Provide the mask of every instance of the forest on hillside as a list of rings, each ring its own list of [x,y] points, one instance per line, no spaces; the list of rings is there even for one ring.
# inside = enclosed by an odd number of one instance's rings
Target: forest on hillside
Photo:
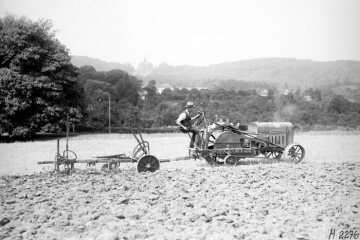
[[[207,89],[166,88],[159,92],[157,86],[156,80],[152,80],[142,87],[141,81],[120,70],[115,70],[107,72],[98,72],[91,66],[80,67],[79,81],[84,90],[85,96],[85,103],[84,124],[87,129],[106,129],[108,122],[108,96],[111,96],[111,125],[115,127],[128,126],[134,127],[153,128],[175,126],[175,120],[184,108],[187,101],[193,101],[198,111],[204,111],[208,119],[221,118],[230,122],[244,124],[254,121],[291,121],[303,130],[318,129],[335,129],[339,127],[354,129],[359,127],[360,121],[360,103],[350,101],[341,95],[337,95],[329,89],[322,90],[318,89],[295,90],[284,93],[276,89],[269,89],[267,96],[261,96],[255,89],[239,90],[219,88],[211,90]]]

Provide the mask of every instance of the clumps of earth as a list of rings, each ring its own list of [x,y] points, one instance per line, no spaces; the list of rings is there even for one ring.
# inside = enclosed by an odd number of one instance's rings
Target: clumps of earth
[[[96,170],[76,170],[70,174],[62,173],[43,173],[31,175],[0,177],[0,239],[160,239],[328,239],[331,229],[338,231],[347,229],[360,231],[360,163],[305,163],[295,165],[285,163],[269,164],[258,164],[232,167],[222,166],[212,167],[204,164],[192,169],[175,168],[162,170],[152,173],[139,173],[134,169],[118,170],[107,172]]]

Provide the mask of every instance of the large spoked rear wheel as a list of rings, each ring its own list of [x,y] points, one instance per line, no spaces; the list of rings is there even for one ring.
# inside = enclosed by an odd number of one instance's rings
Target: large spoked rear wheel
[[[288,160],[295,163],[298,163],[304,159],[305,155],[305,150],[301,145],[297,144],[293,144],[287,147],[286,147],[285,151],[284,151],[287,156]]]
[[[137,169],[139,173],[144,172],[155,172],[155,171],[160,169],[160,163],[159,161],[155,156],[151,155],[144,155],[146,156],[142,156],[137,162]]]
[[[266,158],[273,159],[277,159],[281,158],[282,154],[281,152],[265,152],[264,155]]]

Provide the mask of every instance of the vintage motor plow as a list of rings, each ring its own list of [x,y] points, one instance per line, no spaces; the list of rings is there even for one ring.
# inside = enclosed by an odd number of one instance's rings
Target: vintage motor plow
[[[216,164],[237,165],[241,159],[248,158],[283,159],[294,163],[298,163],[304,159],[305,153],[305,149],[299,144],[293,143],[294,133],[294,125],[288,122],[253,122],[247,125],[248,131],[242,131],[232,125],[222,123],[212,122],[204,118],[203,112],[197,123],[204,125],[200,133],[200,147],[190,151],[190,154],[197,158],[203,158],[211,165]],[[221,132],[216,138],[213,133],[220,128]]]
[[[298,163],[304,159],[305,153],[305,149],[299,144],[293,142],[294,134],[294,125],[288,122],[255,122],[248,124],[248,131],[242,131],[232,125],[210,121],[204,118],[204,113],[201,113],[194,123],[198,129],[202,125],[199,137],[199,147],[194,149],[189,149],[189,156],[182,157],[171,159],[163,159],[159,160],[155,156],[150,154],[150,143],[144,140],[140,132],[136,133],[131,129],[133,135],[138,143],[133,151],[132,156],[127,156],[124,154],[120,154],[104,156],[99,156],[95,158],[79,160],[74,152],[68,149],[68,130],[66,140],[66,149],[60,154],[59,138],[57,142],[57,152],[54,161],[46,161],[38,162],[38,164],[54,164],[55,171],[59,171],[62,166],[66,170],[74,169],[74,163],[85,163],[89,166],[94,166],[98,163],[103,163],[102,170],[109,170],[118,168],[121,163],[131,162],[136,163],[138,172],[154,172],[160,168],[160,162],[166,162],[201,158],[211,165],[222,164],[231,165],[235,165],[239,164],[241,159],[248,158],[279,159],[284,159],[294,163]],[[215,138],[215,131],[220,132]]]

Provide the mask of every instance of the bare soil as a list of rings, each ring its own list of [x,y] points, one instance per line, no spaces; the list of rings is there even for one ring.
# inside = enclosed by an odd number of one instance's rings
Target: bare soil
[[[214,167],[209,166],[204,162],[193,168],[165,168],[153,173],[138,173],[133,169],[122,169],[111,172],[103,172],[96,170],[78,170],[68,175],[64,173],[42,173],[29,175],[0,177],[0,239],[173,239],[328,239],[331,229],[335,229],[338,238],[339,231],[347,229],[360,231],[360,162],[326,163],[305,162],[296,165],[287,163],[254,164],[231,167],[222,166]]]

